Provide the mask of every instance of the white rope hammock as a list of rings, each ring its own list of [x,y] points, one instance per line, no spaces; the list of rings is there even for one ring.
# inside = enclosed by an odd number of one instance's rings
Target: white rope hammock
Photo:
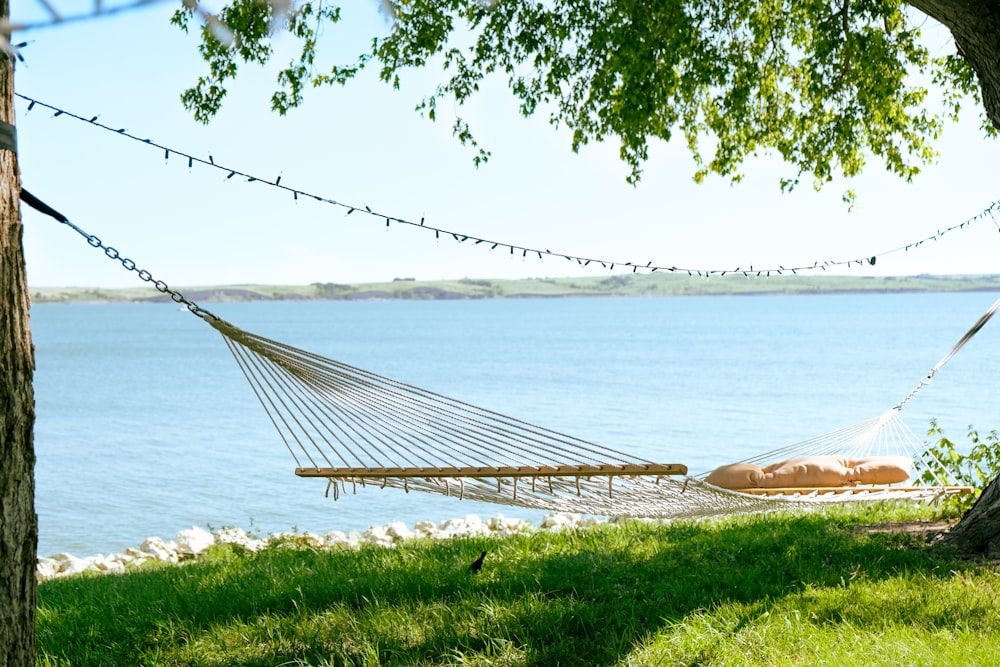
[[[935,479],[932,484],[728,490],[704,482],[705,474],[689,477],[686,465],[645,460],[568,435],[537,426],[341,363],[247,332],[207,313],[202,317],[219,331],[293,458],[298,476],[326,478],[333,497],[367,488],[397,488],[522,507],[631,517],[694,518],[775,510],[805,501],[811,504],[899,498],[931,500],[945,494],[969,492],[947,476],[942,465],[898,415],[903,407],[1000,307],[1000,299],[902,402],[881,416],[745,460],[749,463],[764,463],[802,456],[835,455],[853,458],[872,456],[906,456]]]
[[[691,477],[683,464],[648,461],[406,384],[243,331],[192,302],[150,274],[22,188],[20,200],[72,229],[106,254],[219,331],[296,463],[298,476],[326,478],[335,499],[350,488],[392,487],[530,508],[633,517],[698,518],[851,501],[898,498],[925,499],[971,491],[949,478],[945,468],[898,417],[903,407],[1000,308],[999,299],[899,404],[882,416],[746,460],[745,463],[765,463],[802,456],[833,455],[848,457],[895,455],[911,458],[933,483],[832,488],[723,489],[703,481],[708,473]]]

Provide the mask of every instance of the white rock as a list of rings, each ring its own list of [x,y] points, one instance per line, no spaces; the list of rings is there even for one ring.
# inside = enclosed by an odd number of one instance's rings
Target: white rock
[[[398,542],[415,537],[415,533],[411,530],[402,521],[392,521],[386,527],[386,531],[388,535],[393,541]]]
[[[324,545],[328,547],[342,546],[357,547],[356,543],[352,544],[345,533],[343,531],[335,530],[327,533],[324,539]]]
[[[142,551],[152,555],[156,559],[161,561],[174,563],[178,562],[179,558],[177,551],[177,544],[172,541],[168,543],[158,536],[148,537],[139,547]]]
[[[113,555],[108,557],[97,559],[93,564],[92,569],[104,573],[122,573],[125,571],[125,567],[123,563],[115,559],[114,559]]]
[[[299,536],[300,541],[314,548],[322,548],[324,545],[324,539],[316,533],[306,532]]]
[[[438,526],[439,533],[438,537],[442,539],[451,537],[460,536],[482,534],[487,534],[489,530],[488,526],[476,515],[468,515],[463,519],[454,518],[442,521]]]
[[[554,512],[543,517],[541,524],[542,528],[548,530],[560,530],[573,528],[579,525],[581,517],[580,514],[561,512]]]
[[[252,538],[241,528],[236,528],[231,527],[222,529],[216,533],[216,539],[218,543],[222,543],[235,544],[252,551],[258,551],[265,547],[267,543],[265,540]]]
[[[228,527],[217,531],[215,535],[217,542],[242,545],[246,543],[250,538],[242,528]]]
[[[533,529],[533,525],[529,520],[505,517],[501,514],[490,518],[487,523],[488,527],[493,531],[506,535],[523,532],[527,532]]]
[[[175,539],[177,546],[177,551],[181,554],[188,556],[194,556],[201,553],[211,546],[215,544],[215,537],[210,533],[198,527],[192,527],[178,532]]]
[[[414,528],[418,536],[433,539],[437,537],[439,531],[436,524],[431,521],[419,521],[415,523]]]
[[[120,559],[124,564],[132,566],[138,566],[153,558],[152,554],[148,553],[136,548],[130,547],[125,549],[124,553],[120,555]]]
[[[137,557],[123,553],[119,554],[112,554],[109,558],[124,565],[128,565],[136,561]]]
[[[361,541],[365,543],[381,546],[390,546],[394,543],[385,526],[370,526],[361,536]]]
[[[53,558],[39,557],[36,570],[36,580],[43,581],[56,577],[59,573],[61,562]]]
[[[437,525],[437,529],[441,532],[451,532],[459,530],[464,530],[465,524],[465,520],[458,518],[450,518],[442,521]]]
[[[98,555],[85,558],[77,558],[72,556],[67,560],[62,563],[59,572],[59,576],[67,576],[84,572],[93,567],[98,558],[104,559],[102,555]]]
[[[486,534],[490,531],[488,525],[477,515],[467,515],[465,519],[467,534]]]

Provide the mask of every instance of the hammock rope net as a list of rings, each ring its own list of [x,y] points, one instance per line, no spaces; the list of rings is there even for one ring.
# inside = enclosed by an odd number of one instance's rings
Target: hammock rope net
[[[295,462],[298,476],[326,478],[335,500],[344,491],[373,486],[398,488],[531,508],[629,517],[694,518],[768,511],[798,506],[869,499],[934,499],[944,494],[971,492],[970,488],[957,486],[945,467],[898,416],[901,410],[1000,308],[1000,298],[900,403],[882,416],[749,459],[744,463],[764,463],[800,456],[835,455],[850,457],[893,455],[910,457],[922,472],[920,483],[910,486],[725,490],[704,481],[707,473],[691,477],[683,464],[648,461],[344,364],[244,331],[209,312],[110,247],[22,188],[20,200],[77,232],[91,245],[218,330]]]
[[[770,511],[805,502],[813,504],[897,498],[932,499],[951,493],[966,493],[899,416],[903,407],[1000,307],[1000,299],[901,403],[880,416],[743,461],[761,464],[802,456],[835,455],[851,458],[871,456],[904,456],[914,461],[926,479],[907,486],[878,485],[835,488],[726,490],[704,482],[708,472],[690,477],[686,465],[650,461],[478,407],[244,331],[210,313],[201,316],[220,333],[295,462],[297,476],[326,478],[333,498],[369,487],[393,488],[538,509],[630,517],[691,518]]]

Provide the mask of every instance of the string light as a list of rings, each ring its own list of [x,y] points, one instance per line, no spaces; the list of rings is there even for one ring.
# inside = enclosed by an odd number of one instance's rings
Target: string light
[[[585,267],[594,262],[599,263],[605,270],[613,271],[616,266],[631,266],[633,273],[643,270],[651,273],[660,270],[702,277],[721,276],[731,273],[739,273],[748,278],[818,270],[826,271],[828,267],[860,265],[874,266],[880,257],[918,248],[928,241],[936,241],[948,234],[965,228],[988,217],[1000,229],[1000,225],[993,213],[1000,210],[1000,200],[993,202],[979,213],[964,221],[937,231],[928,237],[878,253],[859,256],[846,260],[816,260],[813,264],[787,267],[781,264],[775,267],[754,269],[751,263],[745,271],[739,266],[734,269],[711,269],[654,264],[652,260],[643,265],[633,262],[581,256],[483,238],[426,224],[425,216],[417,222],[379,212],[366,204],[360,206],[348,204],[335,199],[313,194],[281,184],[281,174],[272,182],[239,170],[216,163],[210,154],[207,161],[190,154],[129,134],[125,128],[115,129],[96,121],[99,116],[87,118],[16,92],[16,97],[28,102],[28,112],[38,105],[55,112],[52,117],[68,117],[126,138],[141,142],[163,151],[166,160],[172,153],[188,159],[189,170],[195,163],[227,172],[226,181],[240,175],[248,183],[257,183],[291,192],[296,202],[300,193],[322,203],[346,209],[345,215],[350,215],[357,211],[374,218],[384,220],[387,228],[393,222],[433,231],[437,240],[442,233],[452,236],[456,242],[463,243],[471,238],[476,246],[482,243],[490,244],[490,251],[500,246],[508,247],[512,256],[519,249],[524,258],[529,253],[536,254],[541,261],[546,256],[562,257]]]

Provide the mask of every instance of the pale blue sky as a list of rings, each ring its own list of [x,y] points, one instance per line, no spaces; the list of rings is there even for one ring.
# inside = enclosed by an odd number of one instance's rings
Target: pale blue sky
[[[226,166],[314,194],[482,238],[576,255],[704,269],[803,265],[875,254],[916,241],[974,216],[1000,197],[992,165],[1000,158],[997,143],[980,135],[978,109],[948,129],[938,146],[942,156],[910,185],[885,172],[878,162],[853,183],[837,181],[818,194],[806,185],[790,195],[779,192],[778,178],[791,170],[768,157],[746,165],[746,180],[735,186],[716,178],[697,186],[690,179],[693,168],[682,143],[653,145],[642,183],[629,187],[616,143],[590,145],[577,155],[570,151],[568,133],[552,129],[544,116],[522,119],[500,80],[462,111],[493,159],[477,171],[470,152],[451,137],[447,104],[437,124],[421,118],[412,108],[438,82],[435,71],[405,74],[401,91],[394,91],[368,75],[344,88],[307,90],[305,106],[283,118],[268,110],[275,69],[288,59],[280,54],[266,72],[247,67],[233,85],[220,115],[208,127],[195,123],[178,97],[204,70],[194,40],[167,23],[174,4],[165,3],[123,15],[14,35],[31,41],[16,72],[17,92],[105,124]],[[599,265],[582,268],[558,258],[522,257],[395,225],[304,199],[197,165],[118,136],[18,101],[17,118],[20,163],[24,187],[170,285],[378,281],[395,278],[505,278],[607,274]],[[69,230],[25,207],[25,242],[31,286],[134,286],[142,283]],[[911,251],[881,258],[877,265],[838,270],[860,275],[998,273],[999,228],[989,219]],[[347,62],[384,24],[373,1],[348,3],[343,24],[325,31],[321,62]],[[19,0],[12,9],[13,19],[38,17],[40,4]],[[929,42],[944,51],[954,48],[940,28],[927,27]],[[849,212],[839,197],[850,186],[859,193],[856,208]],[[68,14],[89,9],[92,2],[54,3]]]

